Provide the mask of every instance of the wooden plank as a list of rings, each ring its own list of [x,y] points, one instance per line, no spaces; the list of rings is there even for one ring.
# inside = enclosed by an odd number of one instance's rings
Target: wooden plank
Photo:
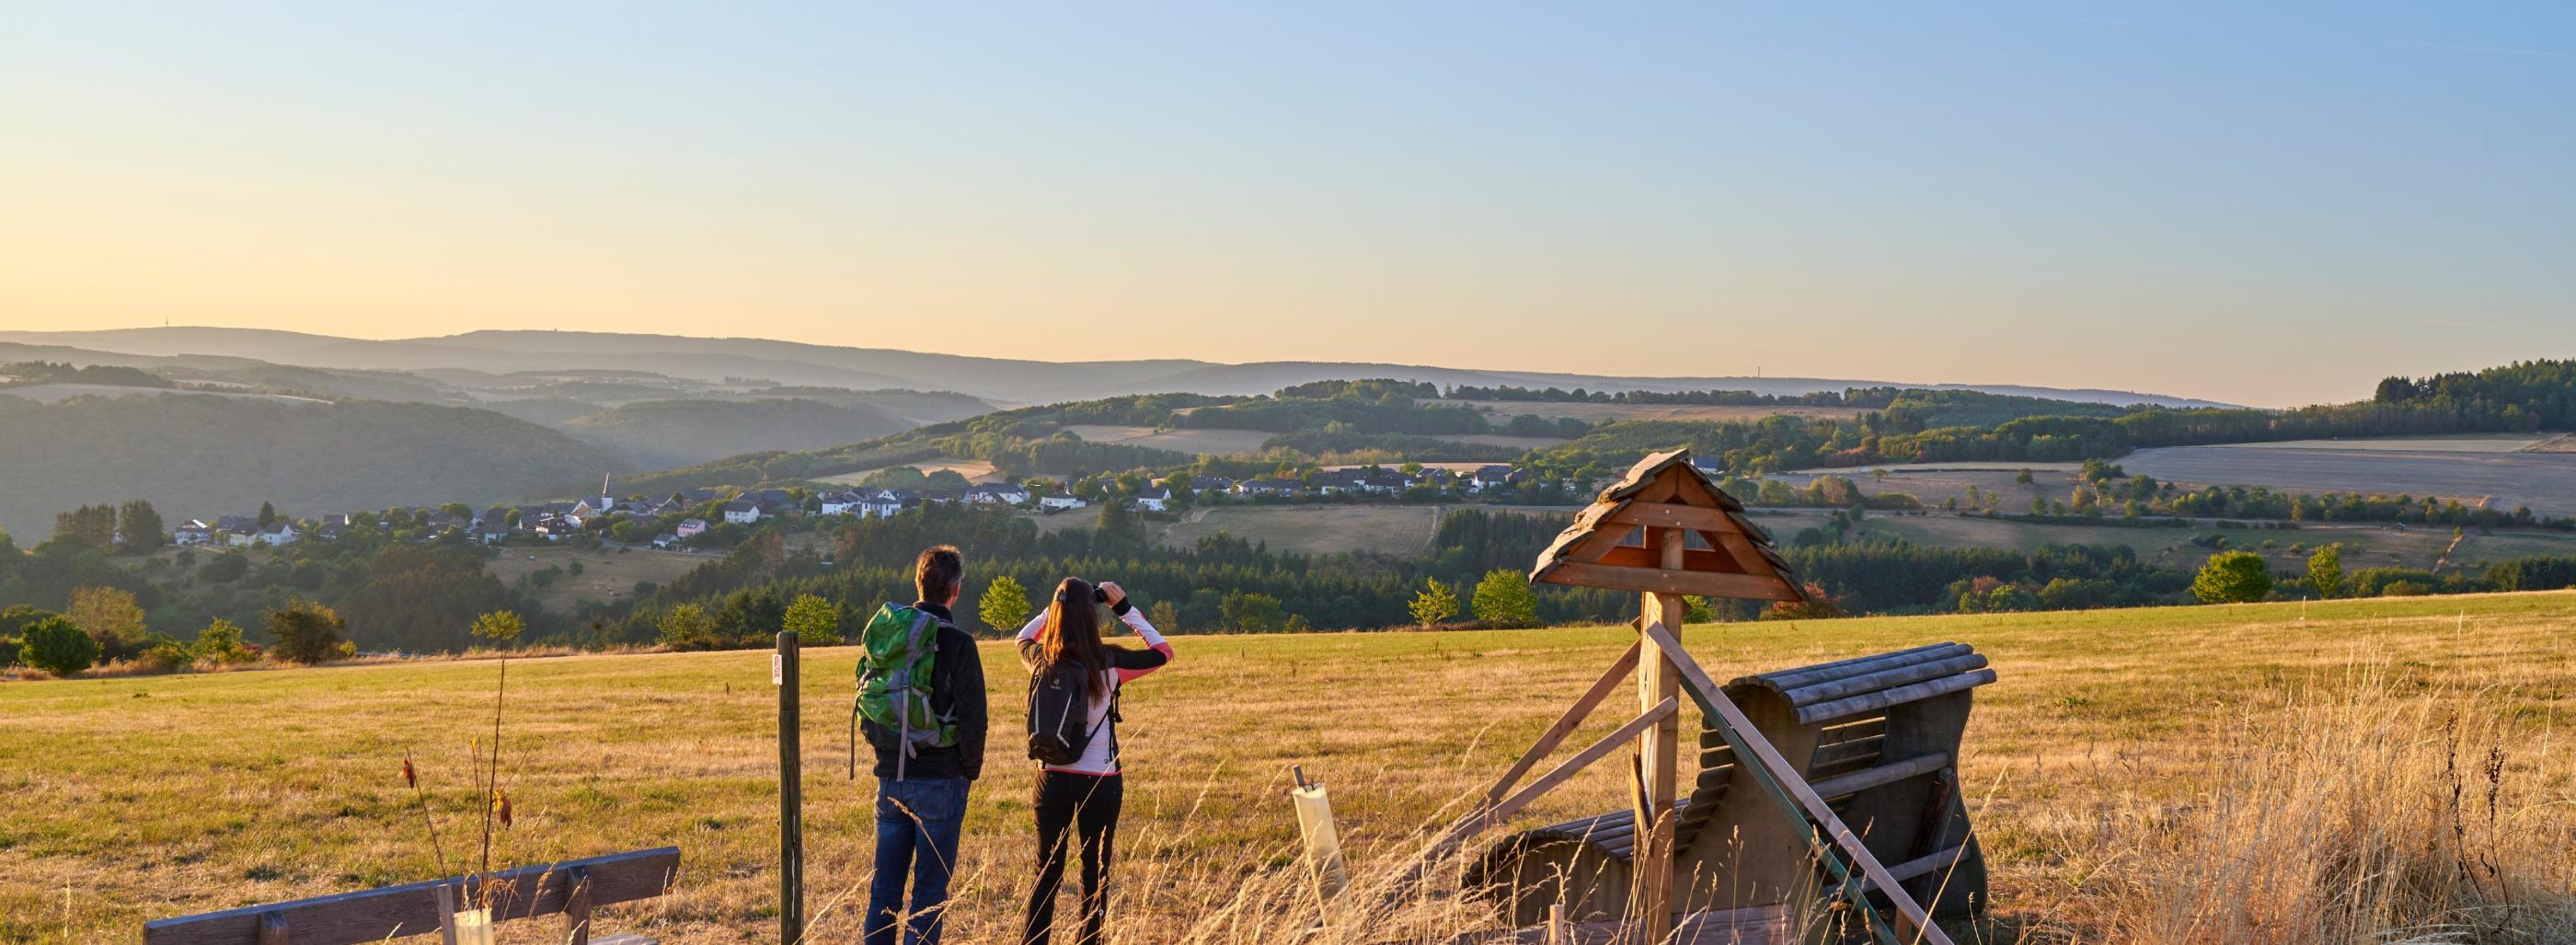
[[[1783,691],[1807,687],[1820,682],[1896,666],[1966,654],[1974,650],[1966,644],[1947,642],[1761,674],[1736,680],[1737,684],[1752,683]]]
[[[1985,668],[1989,663],[1984,655],[1972,653],[1951,658],[1894,667],[1826,681],[1786,691],[1782,694],[1792,705],[1801,707]]]
[[[1506,819],[1570,777],[1638,737],[1643,731],[1678,713],[1678,699],[1667,699],[1539,777],[1492,808],[1481,820],[1479,828]]]
[[[1635,643],[1543,733],[1515,764],[1491,786],[1485,795],[1484,805],[1489,806],[1497,802],[1532,768],[1572,733],[1599,703],[1622,684],[1635,667],[1643,645],[1642,640]]]
[[[1798,720],[1803,724],[1883,710],[1895,705],[1960,691],[1993,682],[1997,677],[1993,669],[1979,669],[1970,672],[1863,694],[1842,699],[1799,707],[1796,711]]]
[[[588,867],[574,866],[567,869],[567,880],[570,886],[564,911],[567,926],[566,945],[590,945],[592,914],[595,904],[590,885]]]
[[[1767,575],[1774,573],[1766,563],[1759,570],[1747,571],[1731,556],[1721,551],[1706,549],[1686,549],[1681,570],[1706,573]],[[1618,567],[1648,568],[1652,569],[1664,567],[1659,550],[1623,544],[1611,548],[1598,557],[1582,562]]]
[[[1705,596],[1732,599],[1774,600],[1798,600],[1798,593],[1776,577],[1755,575],[1706,573],[1666,569],[1628,568],[1568,561],[1553,568],[1540,579],[1547,582],[1619,590]]]
[[[1910,881],[1962,861],[1965,848],[1962,844],[1888,867],[1887,872],[1898,882]]]
[[[1811,785],[1815,793],[1828,799],[1849,795],[1863,790],[1936,772],[1948,766],[1951,759],[1946,753],[1937,753],[1881,765],[1849,774],[1817,781]]]
[[[1733,533],[1739,531],[1735,522],[1722,510],[1699,506],[1648,502],[1641,497],[1607,517],[1610,523],[1657,529],[1679,528],[1707,533]]]
[[[1648,621],[1643,632],[1677,670],[1705,712],[1720,720],[1742,740],[1738,754],[1749,753],[1757,771],[1767,774],[1796,807],[1783,812],[1791,817],[1802,815],[1814,823],[1868,884],[1873,885],[1886,895],[1897,912],[1896,932],[1910,941],[1940,945],[1954,945],[1861,841],[1750,722],[1664,626]]]
[[[152,921],[143,926],[143,945],[257,945],[262,913],[277,912],[293,929],[293,945],[349,945],[435,932],[439,927],[436,889],[441,885],[465,882],[463,877],[449,877],[410,884]],[[496,921],[559,914],[568,900],[570,888],[562,871],[578,866],[588,869],[594,905],[607,905],[662,895],[672,887],[679,866],[680,850],[675,846],[524,867],[491,874],[487,878],[500,884]]]

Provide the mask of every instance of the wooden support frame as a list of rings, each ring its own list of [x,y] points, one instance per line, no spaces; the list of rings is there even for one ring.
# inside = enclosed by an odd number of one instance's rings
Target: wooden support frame
[[[1668,699],[1641,714],[1506,797],[1478,804],[1442,831],[1423,855],[1422,862],[1436,860],[1473,835],[1514,814],[1547,792],[1637,737],[1651,727],[1675,718],[1679,708],[1678,699]],[[1524,761],[1535,761],[1535,754]]]
[[[1866,912],[1875,935],[1883,942],[1954,945],[1922,908],[1785,758],[1769,743],[1661,623],[1647,621],[1641,634],[1658,648],[1667,663],[1678,670],[1689,693],[1705,712],[1709,724],[1725,738],[1748,773],[1783,805],[1785,814],[1813,824],[1820,858],[1842,888],[1844,897]],[[1888,898],[1898,916],[1894,929],[1889,928],[1863,898],[1871,888]]]

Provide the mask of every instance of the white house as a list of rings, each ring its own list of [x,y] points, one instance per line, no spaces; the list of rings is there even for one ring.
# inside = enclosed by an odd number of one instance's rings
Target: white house
[[[724,506],[723,515],[726,522],[740,524],[750,524],[758,522],[762,516],[761,506],[754,502],[737,499]]]
[[[173,533],[173,544],[183,546],[209,544],[213,539],[215,529],[213,525],[202,520],[191,520],[176,527]]]
[[[1016,506],[1027,503],[1032,496],[1025,486],[1009,483],[986,483],[975,485],[968,490],[967,501],[976,504],[996,504]]]
[[[1137,494],[1134,498],[1134,504],[1140,509],[1157,512],[1167,511],[1172,496],[1168,488],[1156,487]]]
[[[1062,510],[1083,508],[1089,505],[1086,501],[1065,491],[1058,491],[1040,498],[1039,503],[1042,508],[1050,510]]]
[[[1304,493],[1304,484],[1292,479],[1261,478],[1244,480],[1235,486],[1238,494],[1248,497],[1292,497]]]
[[[274,547],[293,543],[300,539],[301,534],[291,522],[281,520],[263,529],[258,529],[255,533],[254,542]]]
[[[676,533],[662,533],[652,539],[651,546],[657,549],[667,549],[679,543],[680,539]]]
[[[1475,470],[1467,482],[1467,488],[1471,491],[1480,492],[1506,485],[1510,480],[1512,469],[1507,465],[1485,465]]]
[[[890,517],[902,511],[912,499],[912,493],[906,490],[886,489],[864,498],[859,507],[860,517]]]
[[[820,515],[864,515],[860,508],[865,498],[859,490],[844,490],[821,495],[819,502]]]
[[[679,523],[674,533],[678,538],[684,539],[693,537],[703,533],[708,529],[708,525],[704,520],[696,518],[688,518]]]

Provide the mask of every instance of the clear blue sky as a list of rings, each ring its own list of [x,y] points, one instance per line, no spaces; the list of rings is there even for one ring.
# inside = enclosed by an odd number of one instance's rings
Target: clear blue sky
[[[2138,4],[1657,6],[1300,4],[1212,11],[1191,6],[813,5],[348,5],[82,3],[14,10],[0,53],[0,327],[244,324],[382,337],[518,326],[737,335],[1064,360],[1112,356],[1357,359],[1645,374],[1785,374],[2119,387],[2271,405],[2366,396],[2375,378],[2576,352],[2576,6]]]

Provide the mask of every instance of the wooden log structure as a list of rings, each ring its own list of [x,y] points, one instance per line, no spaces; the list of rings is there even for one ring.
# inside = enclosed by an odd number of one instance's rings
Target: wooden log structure
[[[1948,643],[1738,678],[1722,691],[1778,750],[1915,901],[1926,903],[1934,916],[1961,917],[1982,909],[1986,898],[1985,866],[1957,789],[1956,759],[1975,687],[1995,681],[1986,659],[1964,644]],[[1691,795],[1674,804],[1678,851],[1672,867],[1683,913],[1785,904],[1831,892],[1802,835],[1759,828],[1778,822],[1776,802],[1750,781],[1719,732],[1703,728]],[[1516,926],[1533,924],[1557,904],[1575,922],[1597,922],[1629,914],[1637,860],[1633,811],[1613,811],[1502,837],[1469,865],[1468,882],[1498,900]]]
[[[452,909],[466,886],[490,891],[494,922],[561,915],[563,932],[553,938],[575,945],[653,945],[653,940],[639,935],[594,935],[593,909],[666,894],[676,881],[681,851],[673,846],[518,868],[470,877],[455,877],[151,921],[143,928],[142,945],[351,945],[440,932],[446,928],[442,913]]]

